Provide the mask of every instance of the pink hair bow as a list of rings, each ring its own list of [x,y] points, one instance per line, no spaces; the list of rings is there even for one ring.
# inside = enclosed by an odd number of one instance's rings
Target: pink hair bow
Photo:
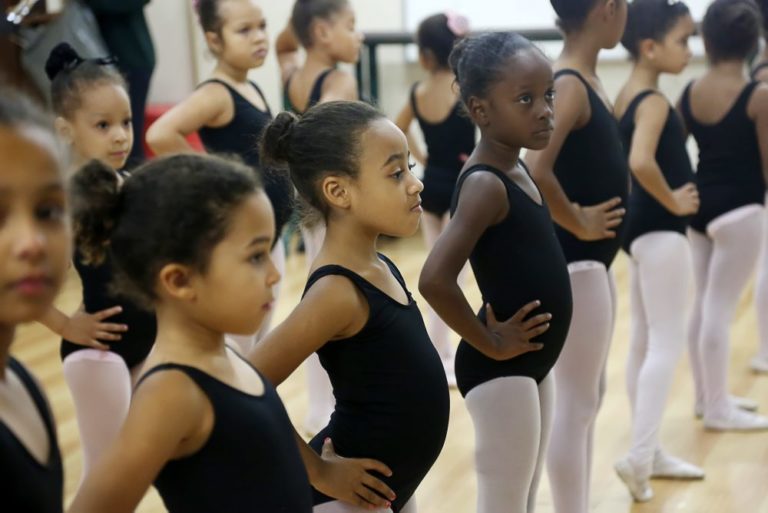
[[[469,34],[470,30],[470,26],[468,18],[460,14],[453,11],[445,11],[445,15],[447,19],[447,26],[452,33],[457,37],[463,37]]]

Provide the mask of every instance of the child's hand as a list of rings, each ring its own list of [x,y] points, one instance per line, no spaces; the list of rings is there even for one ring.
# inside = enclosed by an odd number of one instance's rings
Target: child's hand
[[[606,239],[615,238],[616,236],[615,228],[620,225],[623,220],[626,210],[620,207],[621,202],[621,198],[614,198],[605,202],[592,206],[584,207],[576,205],[579,214],[580,222],[582,228],[580,233],[574,234],[580,239],[586,241],[594,241]]]
[[[313,484],[321,493],[359,507],[370,509],[390,508],[392,503],[382,497],[388,497],[390,501],[395,499],[395,493],[385,484],[368,472],[372,470],[386,476],[391,476],[392,472],[388,467],[379,461],[368,459],[354,459],[342,458],[336,454],[331,440],[327,438],[324,443],[321,457],[324,463],[318,482]]]
[[[689,182],[681,187],[673,191],[673,195],[675,200],[676,208],[673,213],[679,216],[686,216],[695,214],[699,209],[700,203],[699,194],[695,184]]]
[[[117,306],[91,314],[84,311],[83,307],[77,310],[68,320],[64,326],[61,334],[63,338],[74,343],[102,350],[106,350],[110,348],[99,341],[119,341],[121,337],[120,333],[128,331],[128,326],[121,324],[106,323],[102,322],[106,319],[122,312],[122,307]]]
[[[524,306],[513,316],[505,322],[500,322],[496,319],[495,314],[490,304],[486,305],[487,328],[498,337],[497,353],[495,356],[495,360],[507,360],[532,351],[537,351],[543,349],[543,344],[530,341],[545,332],[549,329],[552,316],[548,313],[543,313],[526,320],[526,316],[541,305],[539,301],[534,301]]]

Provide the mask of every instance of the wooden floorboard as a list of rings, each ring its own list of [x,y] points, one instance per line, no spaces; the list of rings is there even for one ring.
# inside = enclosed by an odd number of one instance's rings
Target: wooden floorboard
[[[663,444],[672,452],[703,466],[707,473],[706,481],[694,483],[654,482],[655,500],[642,506],[633,505],[624,487],[615,476],[612,468],[614,460],[627,450],[629,435],[629,411],[625,391],[623,369],[627,351],[629,327],[627,265],[623,255],[614,266],[620,297],[615,335],[609,359],[607,394],[598,420],[592,489],[592,512],[597,513],[768,513],[768,434],[707,434],[693,417],[692,388],[687,360],[680,364],[662,430]],[[442,454],[418,492],[419,513],[461,513],[474,511],[476,490],[473,459],[473,428],[461,396],[454,390],[451,395],[452,408],[448,438]],[[77,427],[70,395],[62,377],[58,339],[38,325],[28,325],[19,330],[13,353],[28,365],[41,381],[53,405],[65,462],[67,498],[71,499],[80,477],[81,460]],[[732,331],[731,388],[733,392],[759,400],[768,410],[768,376],[756,376],[748,371],[748,363],[757,345],[756,324],[750,289],[740,303]],[[426,254],[419,238],[385,243],[382,248],[400,267],[417,300],[423,303],[416,290],[418,275]],[[305,281],[304,262],[302,256],[291,256],[275,316],[282,319],[297,302]],[[306,408],[303,371],[299,369],[279,390],[292,419],[300,423]],[[79,283],[73,273],[57,303],[67,311],[74,310],[80,302]],[[156,493],[150,492],[137,511],[141,513],[159,513],[165,511]],[[554,513],[548,485],[545,478],[538,499],[538,513]],[[466,289],[476,305],[480,296],[471,284]]]

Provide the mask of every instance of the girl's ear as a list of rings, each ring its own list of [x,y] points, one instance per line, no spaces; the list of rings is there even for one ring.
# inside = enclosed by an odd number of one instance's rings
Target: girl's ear
[[[220,55],[224,48],[223,38],[218,34],[214,32],[206,31],[204,35],[206,43],[211,52],[215,55]]]
[[[349,177],[329,175],[323,181],[321,185],[322,194],[325,200],[333,207],[341,209],[348,209],[351,205],[350,184]]]
[[[468,99],[467,109],[472,120],[479,127],[484,127],[488,125],[488,110],[489,106],[487,100],[473,96]]]
[[[166,265],[159,271],[157,283],[158,293],[162,296],[184,301],[194,301],[197,297],[197,292],[195,289],[190,268],[186,266],[174,263]]]
[[[57,116],[54,121],[54,126],[56,131],[59,136],[67,145],[71,145],[73,143],[74,135],[74,129],[71,123],[62,116]]]

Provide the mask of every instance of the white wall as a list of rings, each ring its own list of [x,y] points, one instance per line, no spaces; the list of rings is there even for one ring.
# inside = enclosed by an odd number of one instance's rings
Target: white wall
[[[154,0],[146,10],[154,39],[158,61],[150,93],[150,102],[174,103],[180,101],[192,91],[195,85],[205,78],[214,64],[213,58],[207,52],[189,0]],[[405,59],[405,50],[400,47],[383,47],[379,50],[380,76],[380,106],[387,114],[394,115],[407,99],[410,84],[421,76],[421,71],[416,64]],[[364,31],[404,31],[405,21],[404,0],[351,0],[357,14],[359,28]],[[271,53],[264,66],[252,72],[252,78],[261,86],[274,110],[278,110],[283,104],[276,57]],[[289,0],[261,0],[273,42],[288,20],[293,3]],[[610,95],[614,97],[630,69],[628,61],[603,59],[599,72]],[[664,77],[662,88],[670,97],[677,98],[686,82],[703,69],[703,62],[698,58],[681,77]],[[557,57],[558,48],[547,45],[547,52],[551,58]]]

